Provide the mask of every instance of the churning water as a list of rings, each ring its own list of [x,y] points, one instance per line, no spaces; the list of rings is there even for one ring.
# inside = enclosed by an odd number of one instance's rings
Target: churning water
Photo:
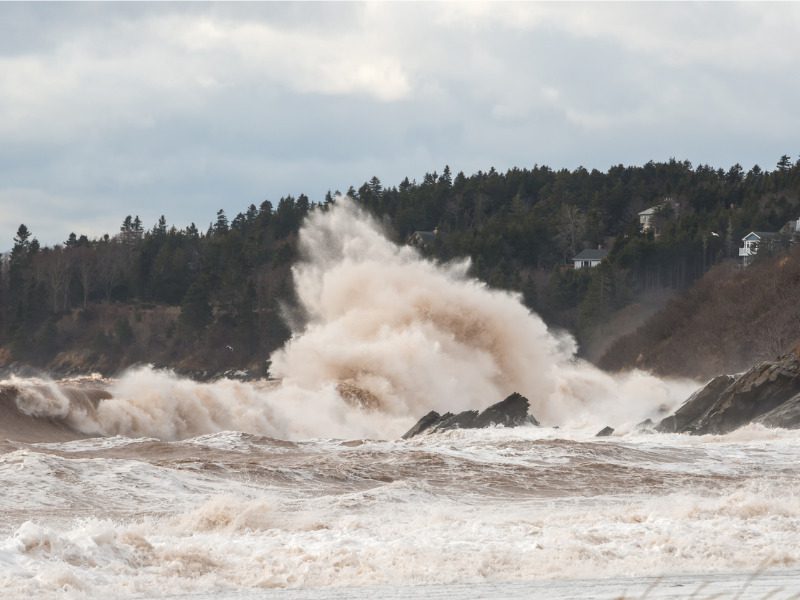
[[[613,377],[575,359],[572,339],[554,335],[511,294],[490,289],[467,276],[467,263],[437,265],[387,241],[377,225],[344,199],[331,211],[312,214],[301,232],[302,259],[294,273],[299,305],[290,342],[272,357],[272,381],[198,383],[150,368],[139,368],[110,381],[94,378],[65,381],[13,378],[0,382],[0,441],[0,483],[0,586],[4,598],[125,598],[187,596],[199,598],[490,597],[618,597],[625,591],[656,598],[721,594],[748,587],[751,597],[790,597],[800,566],[800,435],[751,426],[722,438],[634,433],[633,424],[675,407],[698,383],[661,380],[640,372]],[[487,407],[514,390],[527,396],[543,427],[455,431],[403,441],[397,438],[425,412]],[[608,423],[618,428],[616,436],[597,440],[592,434]]]

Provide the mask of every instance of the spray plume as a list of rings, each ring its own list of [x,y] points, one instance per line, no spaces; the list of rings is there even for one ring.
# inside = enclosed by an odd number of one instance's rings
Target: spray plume
[[[112,398],[101,401],[92,415],[82,412],[76,426],[89,433],[136,435],[173,439],[230,429],[286,438],[329,437],[396,437],[424,412],[484,408],[516,390],[531,400],[532,411],[542,423],[591,427],[604,422],[631,422],[653,414],[659,406],[672,406],[690,394],[696,383],[664,381],[642,372],[611,376],[575,358],[576,343],[570,336],[552,334],[541,319],[526,308],[517,294],[492,289],[468,275],[468,260],[441,265],[421,258],[415,249],[390,243],[378,224],[347,198],[341,198],[329,211],[313,211],[302,227],[299,239],[301,258],[292,271],[303,321],[286,345],[271,356],[271,374],[278,382],[243,383],[231,381],[198,383],[148,368],[131,370],[109,386]]]

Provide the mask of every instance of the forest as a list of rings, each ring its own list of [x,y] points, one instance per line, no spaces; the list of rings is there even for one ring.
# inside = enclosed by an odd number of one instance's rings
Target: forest
[[[399,244],[416,238],[422,254],[439,261],[470,256],[473,275],[498,288],[516,291],[551,327],[567,329],[583,342],[615,313],[655,290],[684,291],[716,264],[736,261],[741,238],[750,231],[778,231],[788,220],[800,218],[800,163],[784,154],[770,171],[755,166],[746,172],[739,164],[723,169],[674,160],[637,166],[615,166],[603,172],[581,168],[556,170],[543,166],[452,175],[450,168],[387,187],[377,177],[343,192],[380,220]],[[291,276],[298,231],[309,211],[327,210],[341,192],[335,191],[316,202],[302,194],[253,204],[231,218],[220,209],[207,228],[171,226],[163,215],[153,226],[145,226],[137,215],[124,216],[119,231],[92,239],[79,232],[70,233],[62,245],[41,246],[28,226],[20,224],[11,252],[3,257],[0,284],[0,366],[29,365],[65,372],[93,370],[109,374],[133,364],[148,362],[205,377],[236,369],[260,376],[266,374],[266,357],[290,335],[281,311],[294,302]],[[585,248],[605,248],[610,252],[599,268],[573,270],[571,258]],[[655,228],[642,232],[637,213],[656,206]]]

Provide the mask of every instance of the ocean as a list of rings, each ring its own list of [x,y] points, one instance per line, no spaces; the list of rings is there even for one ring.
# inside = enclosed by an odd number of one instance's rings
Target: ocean
[[[294,598],[439,597],[443,598],[518,597],[635,597],[651,587],[650,598],[688,597],[704,584],[707,597],[750,584],[745,597],[759,597],[778,589],[784,598],[800,591],[800,544],[800,435],[754,426],[720,437],[632,433],[598,440],[586,432],[534,427],[444,432],[403,441],[317,439],[291,442],[232,431],[167,442],[146,438],[111,437],[35,443],[7,442],[0,446],[0,585],[6,598]]]

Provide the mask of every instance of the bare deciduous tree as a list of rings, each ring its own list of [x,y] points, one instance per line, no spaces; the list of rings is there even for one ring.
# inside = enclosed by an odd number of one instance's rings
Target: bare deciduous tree
[[[82,305],[84,309],[87,307],[92,285],[97,268],[96,255],[93,249],[84,246],[75,249],[74,252],[76,258],[78,274],[82,289]]]
[[[125,271],[125,267],[130,258],[131,250],[129,246],[115,240],[111,240],[97,246],[97,273],[99,282],[102,287],[106,301],[110,302],[112,293],[115,286],[121,282]]]
[[[557,237],[566,258],[577,254],[578,245],[585,231],[586,221],[584,213],[576,206],[568,203],[563,203],[559,212],[558,227],[558,233]]]

